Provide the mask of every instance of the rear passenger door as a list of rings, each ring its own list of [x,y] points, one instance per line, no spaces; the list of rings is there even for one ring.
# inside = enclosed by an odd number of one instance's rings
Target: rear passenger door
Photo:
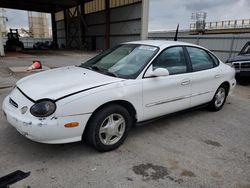
[[[217,58],[210,53],[203,49],[195,47],[186,47],[189,57],[192,69],[191,78],[191,107],[203,104],[208,102],[212,100],[213,97],[215,92],[219,86],[219,82],[221,74],[220,70],[218,66],[219,62]]]

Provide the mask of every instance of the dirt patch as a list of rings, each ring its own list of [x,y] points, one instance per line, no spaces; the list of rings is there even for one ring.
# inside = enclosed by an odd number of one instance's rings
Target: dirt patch
[[[170,176],[169,173],[170,173],[166,167],[152,164],[150,163],[146,163],[148,164],[142,164],[135,166],[133,166],[133,169],[134,173],[143,177],[143,180],[147,181],[148,180],[158,180],[168,178],[168,179],[177,183],[181,183],[184,181],[181,179],[175,179],[175,178]]]
[[[146,163],[148,164],[142,164],[133,167],[133,172],[134,170],[135,174],[143,176],[144,178],[150,180],[148,179],[156,180],[163,179],[169,175],[168,169],[165,167],[157,165],[154,165],[150,163]]]
[[[215,146],[218,147],[222,147],[222,145],[218,142],[210,140],[202,140],[203,142],[209,145]]]
[[[179,168],[179,164],[178,166],[179,162],[178,161],[171,159],[169,159],[168,162],[169,162],[170,168],[171,170],[175,170]]]
[[[217,178],[221,178],[223,176],[221,175],[217,172],[214,171],[210,173],[212,177]]]
[[[196,176],[192,171],[184,170],[183,170],[181,174],[181,176],[194,177]]]
[[[250,188],[250,184],[240,184],[242,183],[238,184],[237,183],[236,188]]]

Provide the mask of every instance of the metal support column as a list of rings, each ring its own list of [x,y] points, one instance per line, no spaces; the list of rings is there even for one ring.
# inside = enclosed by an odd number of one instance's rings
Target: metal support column
[[[85,20],[85,5],[84,2],[81,6],[80,4],[80,12],[81,18],[80,16],[81,22],[81,26],[80,30],[81,34],[82,48],[85,48],[86,46],[86,37],[85,39],[87,28],[87,24]]]
[[[57,31],[55,17],[55,13],[53,13],[55,12],[51,13],[51,17],[52,27],[52,34],[54,45],[55,43],[57,47],[58,46],[57,43],[58,45],[57,36]]]
[[[0,55],[1,57],[5,56],[4,48],[2,36],[2,27],[0,23]]]
[[[68,46],[68,26],[67,19],[68,15],[67,17],[67,13],[66,9],[63,9],[64,17],[64,25],[65,33],[66,47]]]
[[[65,16],[66,24],[65,22],[66,32],[66,36],[67,46],[68,48],[72,48],[83,49],[83,37],[82,39],[83,31],[83,25],[86,29],[86,23],[82,15],[81,11],[82,7],[78,5],[78,6],[71,8],[69,8],[65,9]]]
[[[142,0],[142,13],[141,20],[142,18],[141,23],[141,40],[146,40],[148,37],[148,28],[149,12],[149,0]]]
[[[110,48],[110,2],[109,0],[105,0],[105,7],[106,23],[106,32],[105,36],[106,40],[106,49]]]

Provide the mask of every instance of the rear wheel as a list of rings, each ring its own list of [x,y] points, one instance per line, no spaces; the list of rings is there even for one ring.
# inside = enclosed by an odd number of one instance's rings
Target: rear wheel
[[[226,85],[221,85],[217,90],[212,101],[210,102],[210,106],[209,106],[212,111],[217,111],[221,110],[225,103],[227,96],[227,92],[228,92],[226,87],[224,86]]]
[[[132,123],[132,121],[130,115],[126,109],[119,105],[113,104],[105,107],[95,113],[91,119],[88,125],[87,136],[89,143],[92,145],[99,151],[105,152],[106,151],[110,151],[117,148],[123,143],[127,136],[129,128],[131,127]]]

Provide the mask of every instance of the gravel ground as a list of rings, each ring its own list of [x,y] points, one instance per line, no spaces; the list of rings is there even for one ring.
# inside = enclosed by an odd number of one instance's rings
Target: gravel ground
[[[237,86],[234,94],[229,97],[223,109],[218,112],[210,112],[204,109],[200,109],[178,114],[155,121],[139,127],[133,128],[124,144],[117,150],[106,153],[99,153],[84,143],[77,143],[58,145],[49,145],[32,142],[21,135],[11,126],[6,121],[0,109],[0,177],[16,170],[30,171],[31,175],[26,179],[15,184],[11,187],[30,187],[34,188],[47,187],[84,187],[123,188],[140,187],[138,188],[159,187],[222,188],[250,188],[250,124],[249,120],[250,112],[250,85],[246,86]],[[69,64],[79,64],[80,60],[90,58],[93,54],[68,53],[63,56],[52,54],[46,54],[41,57],[32,55],[20,58],[15,56],[3,59],[0,63],[0,104],[10,90],[7,86],[11,86],[20,78],[28,74],[11,74],[7,67],[12,66],[29,65],[31,60],[35,57],[41,59],[48,67],[57,67]]]

